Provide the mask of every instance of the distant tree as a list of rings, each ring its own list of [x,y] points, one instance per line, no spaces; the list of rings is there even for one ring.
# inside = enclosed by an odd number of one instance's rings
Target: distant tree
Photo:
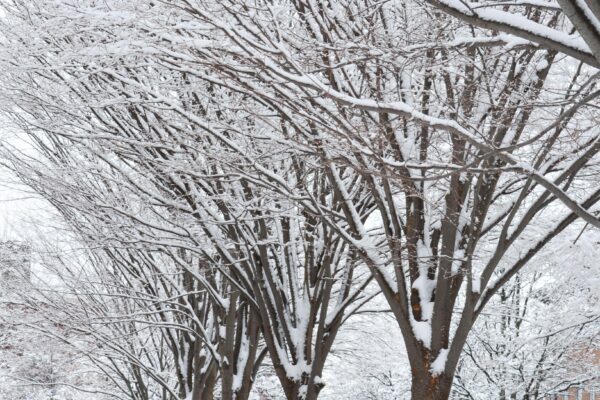
[[[600,316],[593,309],[594,296],[589,297],[592,302],[588,304],[573,294],[597,287],[595,283],[589,285],[574,277],[558,281],[546,275],[547,267],[529,274],[520,274],[506,285],[486,309],[486,315],[474,328],[466,344],[463,357],[458,366],[453,393],[456,398],[473,399],[485,399],[490,397],[490,393],[496,393],[498,399],[540,399],[549,393],[580,385],[592,385],[600,372],[592,357],[587,357],[583,354],[596,354]]]

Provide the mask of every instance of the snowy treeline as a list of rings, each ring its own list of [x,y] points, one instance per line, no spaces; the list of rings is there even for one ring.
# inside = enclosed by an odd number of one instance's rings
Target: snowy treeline
[[[600,62],[600,12],[596,0],[558,1],[356,0],[6,0],[0,14],[0,107],[5,127],[20,139],[1,142],[2,164],[48,204],[58,230],[31,243],[40,273],[18,303],[40,320],[26,325],[84,359],[81,367],[99,379],[63,383],[104,397],[135,400],[286,399],[542,399],[548,394],[598,382],[600,233],[600,149],[598,69]]]

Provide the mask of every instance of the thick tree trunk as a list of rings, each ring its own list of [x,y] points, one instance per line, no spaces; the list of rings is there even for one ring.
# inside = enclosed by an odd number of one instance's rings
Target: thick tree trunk
[[[433,376],[429,371],[425,372],[413,374],[411,389],[411,400],[448,400],[449,398],[452,385],[452,378],[445,374]]]
[[[305,400],[317,400],[318,397],[320,392],[323,387],[323,385],[319,384],[320,385],[314,384],[307,388],[307,394],[305,398]]]
[[[284,386],[284,390],[287,400],[317,400],[320,392],[324,385],[322,384],[308,383],[308,377],[304,377],[302,382],[292,380],[288,380]]]
[[[293,396],[288,400],[317,400],[321,387],[315,385],[307,386],[303,385],[299,385],[295,388]]]

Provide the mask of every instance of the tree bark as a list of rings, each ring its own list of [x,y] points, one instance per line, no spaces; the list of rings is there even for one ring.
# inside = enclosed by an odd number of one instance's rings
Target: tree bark
[[[452,377],[446,374],[436,375],[435,376],[429,371],[425,371],[414,373],[413,371],[411,389],[411,400],[445,400],[449,399],[450,393],[452,386]]]
[[[217,370],[216,363],[212,363],[204,375],[198,374],[196,383],[195,382],[192,394],[192,400],[214,400],[214,392],[217,379]]]

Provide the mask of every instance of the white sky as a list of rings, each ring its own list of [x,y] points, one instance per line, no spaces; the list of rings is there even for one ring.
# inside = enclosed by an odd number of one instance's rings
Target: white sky
[[[27,193],[27,189],[23,187],[19,188],[15,183],[15,178],[8,171],[0,170],[0,240],[11,239],[27,239],[30,235],[31,230],[34,229],[31,222],[31,218],[38,216],[45,203],[41,200],[33,197],[31,193]]]
[[[0,240],[16,239],[21,240],[33,239],[40,226],[39,222],[34,224],[31,219],[42,217],[47,214],[42,210],[49,205],[27,187],[21,184],[12,172],[0,164]],[[14,126],[10,121],[3,118],[0,122],[0,140],[5,152],[12,148],[16,152],[22,152],[32,157],[36,151],[26,135],[19,128]]]

